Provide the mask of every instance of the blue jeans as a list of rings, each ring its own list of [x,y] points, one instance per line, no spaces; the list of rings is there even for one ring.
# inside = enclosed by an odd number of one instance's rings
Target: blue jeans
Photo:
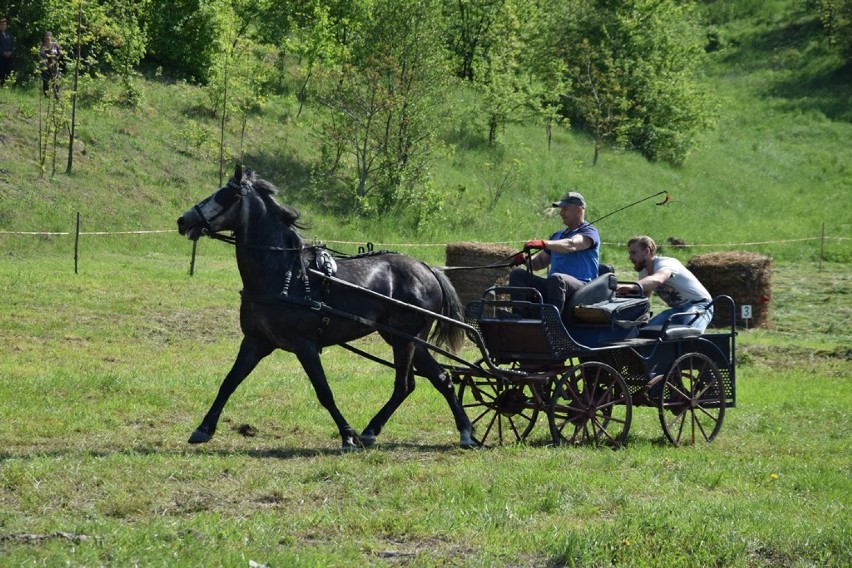
[[[688,302],[666,310],[656,315],[649,321],[647,325],[662,325],[666,323],[672,315],[677,313],[703,311],[703,313],[697,317],[692,313],[685,315],[674,316],[671,320],[671,325],[687,325],[691,327],[697,328],[704,332],[710,323],[713,317],[713,308],[709,307],[710,301],[703,301],[701,302]]]

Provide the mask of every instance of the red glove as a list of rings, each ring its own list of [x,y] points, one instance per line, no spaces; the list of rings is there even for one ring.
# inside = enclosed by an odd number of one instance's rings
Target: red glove
[[[530,240],[525,243],[524,248],[525,251],[529,251],[531,249],[537,249],[546,250],[546,243],[542,240]]]
[[[519,252],[511,258],[511,262],[512,266],[518,266],[524,264],[526,256],[523,252]]]

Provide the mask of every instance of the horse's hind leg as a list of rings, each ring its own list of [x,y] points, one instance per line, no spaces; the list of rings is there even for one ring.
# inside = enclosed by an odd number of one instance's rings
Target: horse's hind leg
[[[455,420],[456,426],[460,434],[460,447],[465,448],[473,448],[480,445],[472,436],[472,425],[457,396],[449,375],[438,363],[425,347],[418,346],[414,359],[414,366],[417,371],[427,377],[435,388],[443,395],[449,405]]]
[[[203,419],[201,424],[192,434],[188,441],[192,444],[204,443],[210,440],[215,432],[219,418],[224,407],[231,395],[245,378],[251,373],[260,361],[274,350],[274,346],[264,342],[248,338],[244,338],[241,344],[238,355],[232,367],[221,385],[217,396],[210,409]]]
[[[361,441],[366,447],[374,444],[377,437],[390,417],[401,404],[415,390],[415,385],[412,364],[415,347],[413,342],[392,341],[394,357],[395,375],[394,388],[390,398],[370,422],[361,435]]]

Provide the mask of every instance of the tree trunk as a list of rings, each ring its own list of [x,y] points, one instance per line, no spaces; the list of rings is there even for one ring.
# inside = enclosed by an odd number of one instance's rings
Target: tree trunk
[[[70,174],[73,166],[73,156],[76,125],[77,94],[78,88],[79,70],[81,54],[82,18],[82,2],[80,2],[78,13],[77,40],[76,47],[73,93],[72,104],[72,112],[69,139],[68,157],[67,162],[66,173]]]

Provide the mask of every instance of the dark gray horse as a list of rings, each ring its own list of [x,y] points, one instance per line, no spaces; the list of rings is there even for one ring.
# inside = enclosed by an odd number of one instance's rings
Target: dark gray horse
[[[278,348],[295,354],[310,379],[321,404],[329,411],[340,432],[343,450],[372,445],[390,416],[414,389],[414,372],[426,376],[446,399],[454,417],[462,448],[475,446],[471,423],[457,398],[450,377],[435,360],[428,347],[414,339],[426,340],[434,320],[438,320],[430,341],[456,349],[465,336],[462,328],[428,314],[437,314],[459,320],[462,315],[461,303],[452,285],[442,273],[413,258],[395,253],[380,253],[337,259],[336,278],[357,286],[349,286],[320,277],[311,267],[324,268],[316,247],[305,247],[299,233],[299,213],[275,200],[276,187],[238,166],[228,184],[187,211],[178,221],[178,231],[192,240],[232,230],[237,262],[243,285],[240,320],[244,336],[236,359],[208,413],[189,439],[190,444],[207,442],[214,434],[222,409],[233,392],[262,359]],[[321,348],[358,339],[376,331],[392,346],[395,381],[392,396],[359,436],[337,408],[320,359]]]

